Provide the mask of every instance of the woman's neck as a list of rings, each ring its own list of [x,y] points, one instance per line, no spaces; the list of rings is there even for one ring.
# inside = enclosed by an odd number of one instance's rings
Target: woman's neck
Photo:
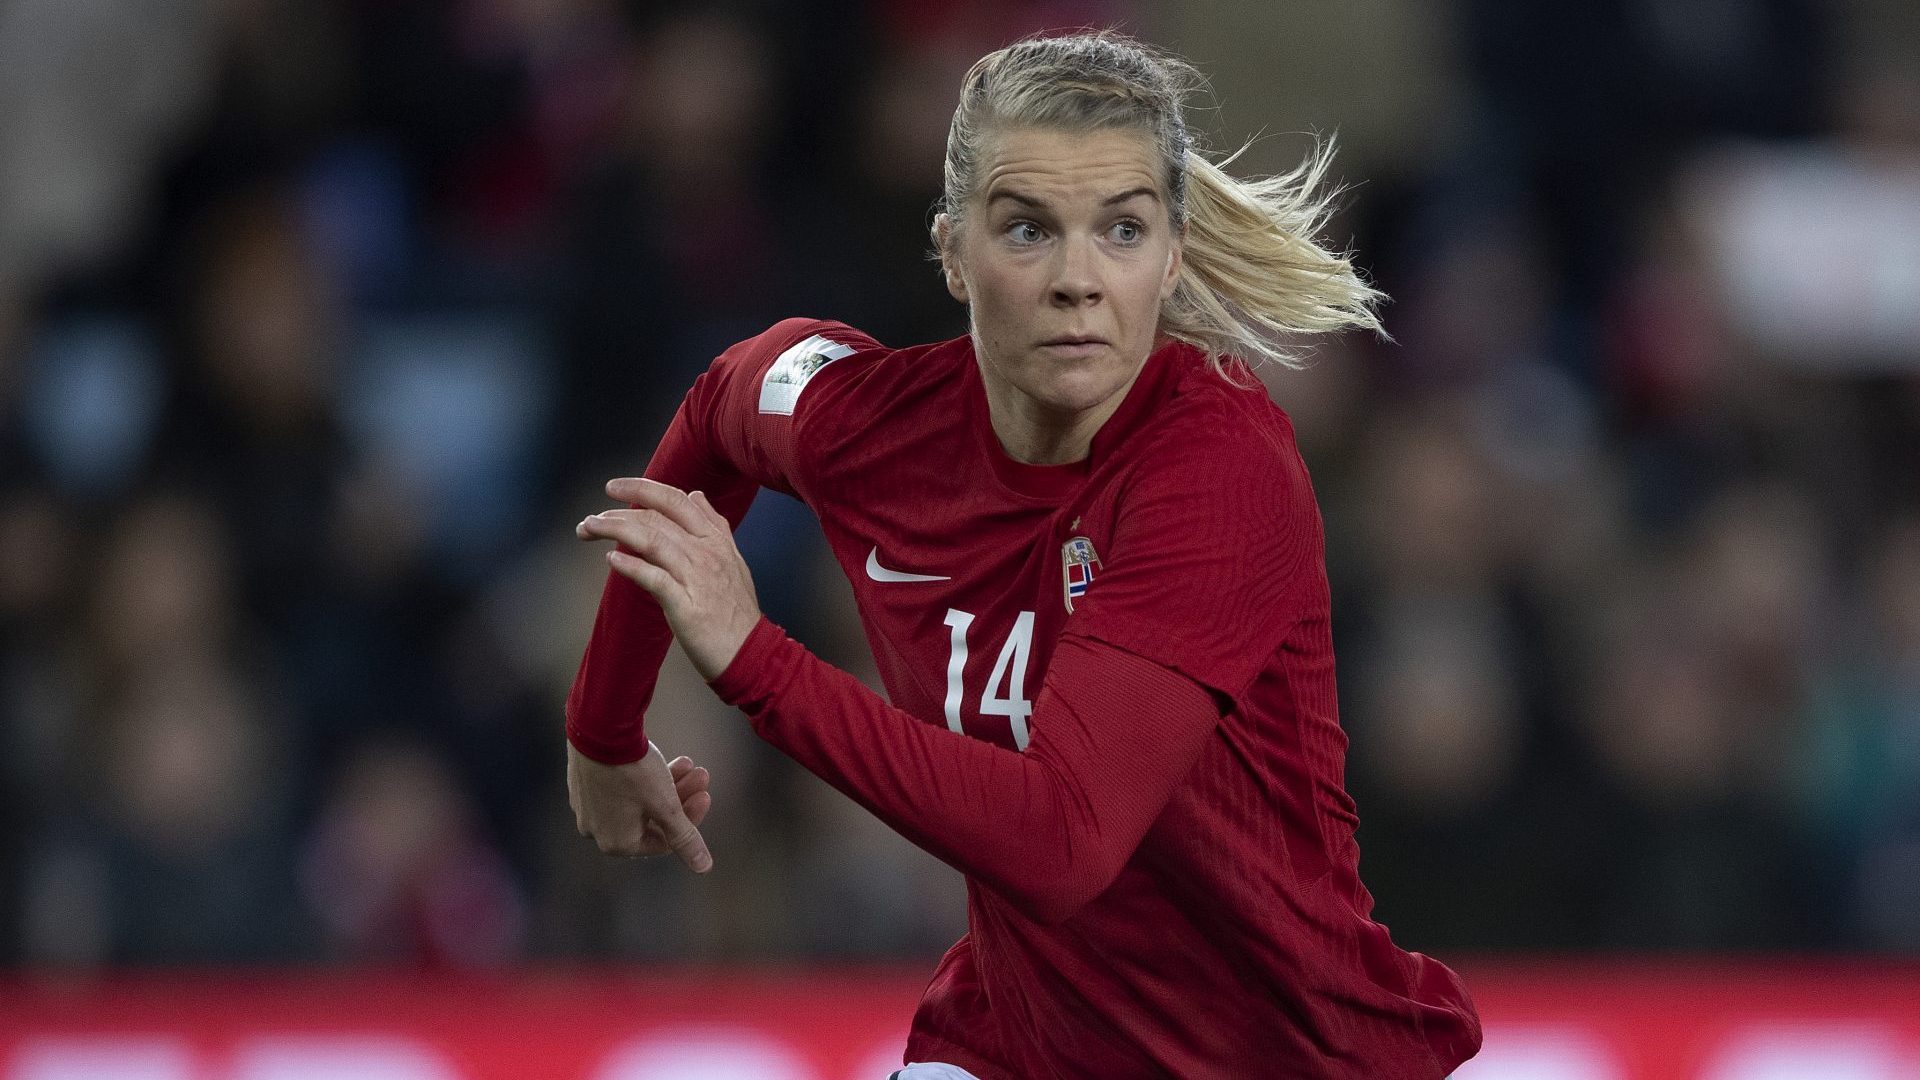
[[[1093,408],[1070,412],[1050,408],[1011,385],[987,377],[983,382],[988,403],[991,426],[1003,449],[1013,459],[1027,464],[1058,465],[1082,461],[1088,456],[1093,438],[1125,398],[1132,382]]]

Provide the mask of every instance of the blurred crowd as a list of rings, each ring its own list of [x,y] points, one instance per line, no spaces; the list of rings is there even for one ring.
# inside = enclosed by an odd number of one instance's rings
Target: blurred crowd
[[[637,473],[691,378],[724,346],[796,313],[843,319],[895,345],[956,336],[965,325],[926,257],[948,116],[965,66],[998,43],[1047,26],[1120,25],[1185,53],[1214,76],[1220,107],[1195,114],[1218,150],[1265,129],[1239,166],[1279,172],[1337,127],[1348,190],[1336,233],[1389,295],[1392,339],[1321,342],[1305,370],[1262,373],[1296,421],[1324,511],[1363,873],[1399,943],[1414,949],[1920,950],[1920,65],[1920,11],[1904,0],[1399,0],[1367,5],[876,0],[689,4],[602,0],[15,0],[0,6],[0,965],[352,962],[468,967],[536,959],[849,960],[934,957],[965,925],[959,878],[764,746],[674,657],[647,721],[654,740],[713,769],[712,876],[602,856],[574,833],[564,794],[561,707],[591,624],[605,563],[571,536],[608,477]],[[768,613],[825,657],[872,679],[849,593],[804,507],[764,493],[740,535]]]

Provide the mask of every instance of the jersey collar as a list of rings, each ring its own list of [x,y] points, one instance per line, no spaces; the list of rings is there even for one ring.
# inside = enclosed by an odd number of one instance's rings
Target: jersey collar
[[[1038,465],[1020,461],[1009,456],[992,429],[990,411],[970,338],[962,338],[968,409],[974,433],[1000,482],[1017,494],[1032,499],[1055,502],[1074,493],[1092,472],[1128,437],[1147,423],[1158,405],[1174,393],[1182,379],[1205,360],[1199,350],[1180,342],[1168,342],[1151,354],[1118,409],[1095,434],[1086,460],[1060,465]]]

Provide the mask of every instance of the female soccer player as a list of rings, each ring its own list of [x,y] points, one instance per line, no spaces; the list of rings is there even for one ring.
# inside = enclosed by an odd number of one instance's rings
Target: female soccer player
[[[902,1075],[981,1078],[1290,1077],[1438,1080],[1479,1048],[1479,1023],[1459,978],[1436,961],[1393,945],[1357,875],[1354,805],[1344,790],[1321,523],[1289,421],[1249,374],[1246,361],[1284,360],[1276,336],[1377,325],[1373,291],[1314,239],[1325,214],[1323,151],[1287,177],[1235,181],[1190,146],[1181,100],[1199,81],[1191,67],[1110,32],[1026,40],[986,56],[968,74],[949,135],[943,206],[933,230],[949,291],[970,310],[969,336],[896,351],[841,323],[791,319],[725,351],[691,389],[643,478],[613,480],[607,492],[631,507],[589,516],[577,534],[617,542],[609,582],[569,704],[570,786],[579,825],[610,851],[678,851],[699,870],[711,864],[694,826],[708,803],[704,774],[649,748],[641,718],[671,634],[721,698],[746,712],[759,735],[967,876],[971,929],[941,962],[914,1019]],[[809,653],[763,617],[730,532],[762,485],[809,503],[849,579],[892,704]]]

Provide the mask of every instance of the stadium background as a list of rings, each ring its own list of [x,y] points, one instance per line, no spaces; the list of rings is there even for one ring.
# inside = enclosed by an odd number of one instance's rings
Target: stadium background
[[[1120,25],[1184,53],[1213,75],[1218,103],[1197,116],[1218,150],[1260,133],[1238,168],[1279,171],[1336,128],[1349,192],[1335,231],[1388,294],[1393,343],[1347,337],[1267,381],[1294,418],[1324,506],[1363,872],[1397,941],[1457,963],[1501,1020],[1583,984],[1739,1008],[1752,987],[1800,988],[1778,1011],[1815,1041],[1851,1031],[1886,1053],[1840,1077],[1920,1076],[1920,575],[1920,9],[1905,0],[1376,1],[627,3],[605,0],[9,0],[0,13],[0,1068],[72,1078],[21,1048],[62,1024],[109,1035],[135,995],[222,1046],[261,1002],[315,983],[367,998],[360,1027],[380,1028],[382,994],[545,1016],[519,996],[613,1001],[637,1024],[680,977],[707,981],[716,1014],[754,1016],[840,995],[897,1028],[924,972],[965,923],[958,878],[764,747],[676,663],[648,721],[654,739],[713,768],[715,874],[604,858],[574,834],[562,782],[560,707],[589,627],[604,564],[570,535],[607,477],[637,472],[685,386],[719,348],[794,313],[844,319],[896,344],[954,336],[964,325],[926,259],[926,228],[957,79],[985,49],[1044,26]],[[803,508],[764,494],[741,536],[768,613],[837,664],[872,675],[847,592]],[[1646,1037],[1617,1010],[1561,1040],[1559,1062],[1605,1057],[1577,1040]],[[727,996],[728,972],[771,972],[797,984]]]

